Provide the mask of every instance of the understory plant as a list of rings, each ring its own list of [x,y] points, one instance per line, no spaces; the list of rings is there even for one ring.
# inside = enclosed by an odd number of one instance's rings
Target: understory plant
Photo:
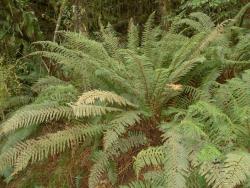
[[[102,186],[111,187],[164,187],[175,188],[194,187],[233,188],[239,185],[246,186],[249,180],[250,170],[249,137],[250,132],[249,121],[250,77],[249,30],[239,27],[237,22],[242,12],[232,20],[227,20],[216,26],[206,14],[198,12],[191,14],[189,18],[176,21],[168,32],[154,26],[154,12],[149,18],[145,25],[141,38],[138,27],[130,20],[127,42],[123,42],[116,34],[111,25],[104,26],[100,24],[100,33],[99,40],[94,40],[84,34],[62,31],[58,32],[61,43],[46,41],[35,42],[39,49],[29,56],[40,56],[54,61],[67,77],[67,81],[51,76],[39,79],[32,88],[35,97],[29,100],[28,104],[9,114],[7,119],[0,126],[1,145],[0,164],[0,171],[4,176],[9,178],[14,176],[26,168],[30,163],[34,163],[76,147],[84,147],[84,151],[90,148],[92,164],[89,170],[88,187],[93,188]],[[41,128],[50,122],[60,122],[64,126],[56,131],[37,134]],[[125,168],[130,177],[125,181],[121,179]],[[121,163],[121,158],[128,159],[125,164]],[[9,139],[14,137],[19,138],[15,140]]]

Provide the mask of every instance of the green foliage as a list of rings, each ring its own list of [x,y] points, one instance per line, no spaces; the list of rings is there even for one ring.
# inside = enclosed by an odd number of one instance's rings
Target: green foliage
[[[40,48],[29,55],[49,58],[53,63],[69,81],[64,81],[58,78],[50,76],[38,80],[32,87],[34,98],[30,103],[7,115],[9,117],[0,124],[0,135],[5,144],[0,155],[0,170],[3,174],[7,168],[12,167],[12,171],[5,176],[11,177],[28,167],[30,163],[35,163],[69,150],[81,147],[90,154],[92,161],[89,168],[88,187],[95,188],[100,186],[117,187],[121,184],[129,184],[120,187],[174,187],[178,188],[193,187],[226,187],[230,188],[247,183],[247,179],[250,174],[249,164],[250,160],[248,149],[250,145],[249,117],[250,81],[249,63],[250,57],[248,52],[249,44],[249,31],[236,26],[236,22],[225,21],[216,26],[210,17],[200,12],[190,14],[190,18],[178,20],[168,32],[154,26],[155,13],[151,14],[145,25],[141,36],[137,27],[131,19],[128,32],[128,41],[124,42],[118,36],[110,24],[106,26],[100,24],[101,30],[99,40],[93,40],[85,34],[62,31],[58,32],[61,42],[42,41],[34,43]],[[129,160],[129,171],[133,165],[135,175],[130,183],[126,180],[121,183],[121,178],[125,164]],[[20,133],[20,140],[9,143],[10,138]],[[39,132],[43,126],[53,128],[54,131]],[[187,25],[191,32],[186,32]],[[39,134],[32,134],[35,129]],[[227,75],[231,70],[233,74]],[[22,133],[17,131],[27,130]],[[60,126],[56,127],[59,122]]]
[[[182,0],[181,3],[181,10],[185,12],[203,11],[203,12],[208,14],[214,18],[217,21],[225,20],[226,19],[231,18],[237,14],[237,13],[240,9],[245,3],[239,0]],[[220,11],[220,13],[219,15],[215,12]]]

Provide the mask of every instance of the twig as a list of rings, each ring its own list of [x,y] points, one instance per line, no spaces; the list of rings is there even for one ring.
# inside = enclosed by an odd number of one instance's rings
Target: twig
[[[67,2],[67,0],[63,0],[61,5],[60,10],[57,21],[55,31],[54,30],[53,42],[56,42],[57,34],[58,31],[61,24],[61,21],[64,10]]]

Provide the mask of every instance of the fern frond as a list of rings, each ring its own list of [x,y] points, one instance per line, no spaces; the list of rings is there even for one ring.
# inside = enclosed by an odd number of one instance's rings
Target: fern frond
[[[220,109],[214,105],[203,101],[200,101],[195,104],[190,106],[188,112],[188,117],[192,117],[196,119],[199,122],[204,124],[208,135],[212,142],[216,144],[223,145],[224,145],[226,142],[229,148],[230,144],[231,143],[235,142],[238,132],[237,130],[239,125],[234,124],[234,122],[230,119],[228,115],[226,114]],[[217,125],[219,124],[220,126]]]
[[[140,151],[136,157],[133,166],[134,169],[137,177],[138,179],[141,170],[146,166],[151,166],[161,167],[164,163],[164,159],[165,161],[166,154],[164,151],[163,147],[152,147],[145,150]]]
[[[128,49],[132,50],[137,51],[137,49],[139,46],[139,32],[137,26],[134,25],[134,22],[132,18],[131,18],[129,23],[128,38],[128,45],[127,43]]]
[[[104,42],[104,44],[103,44],[108,52],[110,56],[116,58],[118,60],[120,59],[117,53],[116,53],[119,48],[119,40],[111,24],[109,22],[106,28],[104,28],[101,24],[100,32],[101,30],[101,35]]]
[[[142,42],[143,50],[145,54],[145,56],[146,56],[150,59],[152,59],[153,55],[152,53],[153,53],[152,49],[154,48],[154,39],[155,41],[153,30],[153,24],[155,16],[155,12],[153,12],[148,18],[147,22],[145,23],[144,30],[142,38]]]
[[[82,34],[77,33],[73,32],[65,31],[59,31],[58,33],[63,36],[63,37],[66,41],[62,44],[72,49],[76,49],[92,56],[101,60],[109,60],[110,58],[107,52],[101,43],[93,40],[88,39],[87,37]]]
[[[197,159],[199,164],[202,163],[208,162],[211,161],[215,161],[215,160],[220,158],[222,154],[221,151],[218,150],[218,148],[211,144],[205,143],[198,152],[196,158]]]
[[[106,114],[110,112],[122,112],[122,109],[110,107],[107,107],[95,105],[89,105],[82,104],[78,105],[71,105],[71,106],[73,110],[74,115],[79,118],[81,117],[98,116]]]
[[[129,112],[124,112],[120,114],[113,120],[109,123],[110,125],[110,126],[104,134],[104,139],[103,137],[104,143],[104,149],[106,150],[110,147],[112,147],[113,143],[115,143],[119,138],[122,135],[126,132],[128,127],[135,125],[135,123],[139,122],[140,118],[140,112],[136,111],[127,111]]]
[[[194,66],[199,63],[201,63],[205,61],[205,58],[203,57],[198,57],[193,59],[192,59],[184,62],[180,64],[179,65],[170,75],[169,77],[169,81],[170,83],[174,83],[178,82],[181,78],[191,71]]]
[[[195,13],[191,13],[190,15],[192,18],[196,18],[199,22],[200,23],[202,24],[204,28],[211,29],[214,27],[215,27],[215,25],[209,16],[201,12],[193,12]]]
[[[78,100],[75,104],[78,105],[93,104],[98,100],[101,102],[106,102],[110,104],[117,104],[123,106],[129,106],[134,107],[136,106],[123,97],[120,96],[112,92],[108,91],[93,90],[84,93],[80,96]]]
[[[188,173],[188,153],[186,149],[181,142],[181,139],[179,134],[173,131],[169,132],[164,135],[164,139],[167,139],[165,143],[164,144],[166,148],[165,151],[167,155],[166,156],[164,166],[164,171],[166,178],[165,182],[167,187],[185,188],[186,186],[186,177]]]
[[[110,164],[107,171],[108,174],[107,174],[109,182],[113,185],[115,185],[117,183],[118,177],[118,166],[116,162],[114,161],[110,161]]]
[[[137,71],[138,73],[139,74],[135,75],[136,85],[137,88],[146,100],[149,100],[150,78],[153,78],[154,74],[153,71],[153,65],[151,61],[147,57],[138,55],[134,51],[128,50],[120,50],[120,51],[124,56],[124,57],[129,63],[130,67],[130,71]]]
[[[143,174],[143,176],[146,181],[151,183],[155,186],[164,187],[163,185],[165,185],[165,178],[166,178],[164,173],[161,173],[163,172],[159,170],[155,170],[153,171],[149,171]]]
[[[227,158],[223,164],[213,164],[215,163],[206,164],[202,170],[202,175],[205,175],[206,180],[208,184],[208,185],[212,185],[213,188],[222,188],[226,187],[229,188],[233,188],[237,186],[237,185],[241,185],[243,182],[247,180],[247,178],[250,174],[250,169],[249,164],[250,160],[250,156],[248,153],[242,152],[232,152],[234,153],[230,153],[226,156]]]
[[[99,183],[104,172],[107,171],[108,168],[110,163],[109,162],[109,157],[106,153],[102,152],[99,152],[98,155],[96,155],[94,160],[95,164],[91,167],[90,172],[89,178],[88,181],[89,188],[96,188]]]
[[[20,95],[22,96],[15,96],[7,98],[7,100],[0,103],[0,109],[8,109],[16,107],[21,105],[25,105],[32,101],[33,99],[33,97],[24,95]]]
[[[64,85],[67,83],[55,77],[51,76],[46,76],[48,77],[41,78],[32,86],[32,90],[38,93],[47,88],[51,86]]]
[[[65,105],[70,102],[77,99],[78,92],[76,88],[73,85],[69,84],[67,85],[61,85],[53,86],[49,86],[41,91],[40,90],[39,94],[34,102],[35,103],[39,104],[49,102],[47,101],[56,102],[61,105]]]
[[[190,139],[191,138],[195,139],[200,140],[208,138],[208,135],[204,132],[203,127],[204,125],[198,122],[196,122],[191,119],[185,119],[181,121],[181,122],[177,127],[183,134],[186,137]]]
[[[72,50],[56,43],[57,42],[45,41],[37,41],[39,42],[34,42],[35,45],[40,45],[45,49],[51,52],[54,52],[60,54],[62,56],[69,57],[73,58],[72,57],[78,56],[83,53],[80,53],[80,51]]]
[[[202,32],[195,35],[188,40],[182,45],[180,49],[179,49],[175,52],[171,63],[169,68],[172,70],[173,70],[176,68],[178,68],[179,64],[180,64],[185,61],[192,60],[190,59],[198,57],[201,55],[196,56],[192,55],[198,52],[197,51],[198,46],[204,39],[207,35],[207,33],[203,32]]]
[[[105,152],[110,156],[112,156],[117,157],[123,153],[125,153],[129,151],[130,149],[138,147],[147,143],[147,138],[146,138],[144,133],[140,132],[128,132],[128,137],[119,139],[116,143],[113,144],[113,147],[108,148]]]
[[[30,126],[47,122],[54,120],[58,120],[62,118],[69,118],[73,116],[73,112],[71,108],[66,106],[60,106],[55,103],[49,103],[51,104],[46,103],[44,104],[32,104],[24,107],[17,111],[8,119],[4,122],[2,124],[0,128],[0,134],[3,135],[9,134],[11,132],[19,128]]]
[[[65,151],[67,148],[71,148],[74,145],[84,140],[88,137],[93,137],[102,133],[103,127],[99,125],[94,126],[78,126],[54,133],[48,134],[37,139],[30,139],[25,142],[17,144],[17,145],[1,155],[0,156],[1,161],[0,164],[0,169],[3,170],[6,165],[14,165],[14,170],[13,175],[26,168],[29,162],[33,163],[39,161],[43,160],[48,157]]]
[[[108,148],[108,150],[99,153],[97,158],[95,160],[96,162],[92,167],[90,171],[89,180],[89,187],[91,188],[95,188],[99,183],[101,178],[104,174],[103,173],[107,171],[108,166],[110,165],[109,161],[115,157],[117,157],[123,153],[127,152],[131,149],[135,147],[137,147],[146,143],[146,139],[144,134],[140,133],[136,133],[132,134],[128,134],[130,135],[126,138],[121,139],[113,145],[113,147]]]
[[[198,31],[198,32],[202,32],[207,31],[207,28],[203,28],[205,27],[200,23],[196,21],[191,19],[185,18],[186,19],[181,19],[181,20],[175,23],[174,22],[175,27],[179,25],[183,25],[183,24],[187,25],[192,28]]]

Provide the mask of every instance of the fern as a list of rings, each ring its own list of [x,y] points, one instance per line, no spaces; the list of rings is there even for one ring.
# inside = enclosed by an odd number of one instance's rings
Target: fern
[[[225,187],[232,188],[236,186],[241,184],[244,180],[245,182],[250,172],[248,163],[250,158],[248,153],[240,152],[235,152],[233,153],[229,153],[226,157],[228,158],[221,164],[212,164],[214,163],[209,164],[205,164],[204,167],[201,172],[205,176],[206,180],[208,183],[208,185],[212,185],[212,187]]]
[[[75,116],[78,117],[84,117],[95,116],[107,114],[109,112],[121,112],[122,110],[118,108],[108,107],[99,106],[95,105],[71,105],[72,108]]]
[[[47,88],[53,86],[63,85],[67,84],[63,81],[52,76],[47,76],[49,77],[42,78],[37,81],[32,87],[32,90],[38,93]]]
[[[110,164],[109,160],[122,154],[127,152],[134,147],[137,147],[146,143],[146,139],[144,135],[140,133],[135,133],[137,134],[131,134],[125,139],[120,139],[118,143],[117,141],[113,146],[112,148],[108,148],[106,151],[99,153],[98,152],[98,157],[96,160],[96,162],[91,169],[90,175],[89,178],[89,187],[92,188],[96,187],[100,181],[100,179],[103,175],[104,172],[108,170],[107,169]]]
[[[58,32],[61,37],[61,43],[46,41],[35,42],[36,46],[42,48],[29,55],[37,55],[51,59],[60,71],[67,82],[51,76],[40,79],[32,86],[35,98],[26,102],[29,104],[7,115],[7,119],[1,123],[0,132],[3,143],[0,155],[0,172],[10,167],[14,168],[13,175],[26,168],[30,163],[34,163],[63,152],[86,141],[93,141],[89,152],[93,159],[93,165],[91,164],[88,183],[90,188],[98,187],[104,185],[118,187],[124,172],[118,172],[119,167],[124,165],[119,160],[124,156],[134,160],[133,165],[136,177],[131,178],[132,182],[123,187],[174,187],[179,188],[190,187],[234,187],[247,184],[249,173],[249,121],[249,100],[250,96],[249,83],[249,45],[247,32],[241,28],[232,27],[231,23],[235,24],[234,20],[227,20],[216,26],[208,16],[199,12],[191,13],[189,17],[172,24],[173,29],[166,31],[154,26],[154,12],[148,19],[141,37],[139,29],[131,20],[129,25],[127,41],[120,38],[110,24],[103,26],[100,22],[100,41],[92,40],[85,34],[62,31]],[[41,136],[32,135],[32,130],[42,124],[60,119],[68,119],[70,123],[83,122],[89,125],[78,125]],[[177,33],[172,31],[183,24],[190,26]],[[12,106],[1,103],[4,108],[4,113],[8,113]],[[13,136],[21,136],[18,138],[10,142]],[[235,152],[239,148],[245,151]],[[63,120],[62,125],[66,126]]]
[[[164,171],[166,175],[166,185],[170,187],[181,187],[179,188],[185,187],[186,181],[185,176],[187,176],[188,170],[188,154],[184,146],[180,143],[180,139],[178,134],[173,133],[168,135],[170,135],[169,137],[166,134],[165,137],[166,138],[168,137],[168,139],[165,144],[166,144],[167,150],[166,152],[168,153],[164,167]]]
[[[102,91],[95,90],[87,92],[86,92],[81,95],[76,103],[76,105],[87,104],[93,104],[97,99],[101,102],[105,102],[104,101],[111,104],[115,103],[120,105],[123,106],[130,106],[134,107],[135,105],[129,102],[129,101],[122,97],[114,93],[106,91]]]
[[[142,169],[146,166],[148,166],[152,165],[158,167],[156,166],[160,166],[164,164],[164,159],[165,161],[166,154],[163,148],[162,147],[159,147],[155,148],[149,148],[145,150],[143,150],[139,153],[135,159],[134,165],[134,169],[138,179],[139,175],[139,174]]]
[[[84,128],[80,126],[75,127],[55,133],[48,134],[37,139],[31,139],[23,143],[18,144],[5,153],[0,156],[1,160],[0,169],[3,170],[6,165],[14,165],[14,171],[12,175],[16,174],[18,172],[23,169],[27,166],[29,162],[33,163],[37,161],[41,161],[49,156],[54,155],[60,152],[60,153],[82,141],[87,137],[92,137],[97,135],[102,132],[102,126],[92,126]]]
[[[15,96],[7,98],[7,100],[2,102],[0,105],[0,109],[5,110],[21,106],[21,105],[25,105],[32,101],[33,99],[33,97],[24,95],[20,95],[22,96]]]
[[[134,25],[134,23],[133,19],[130,19],[129,25],[128,36],[128,49],[136,51],[139,46],[140,41],[139,40],[139,32],[137,26]]]
[[[129,112],[124,112],[118,115],[118,117],[117,117],[109,123],[110,125],[107,129],[107,130],[104,134],[104,148],[105,150],[112,146],[119,138],[121,136],[125,133],[129,127],[134,125],[140,121],[140,112],[132,111],[127,111]]]
[[[19,128],[30,126],[37,124],[40,124],[44,122],[48,122],[52,120],[58,120],[62,118],[69,118],[73,116],[73,112],[71,108],[69,107],[64,106],[60,106],[55,103],[48,103],[43,104],[33,104],[20,109],[16,112],[15,112],[13,116],[1,124],[0,133],[2,135],[10,134],[9,133]]]

